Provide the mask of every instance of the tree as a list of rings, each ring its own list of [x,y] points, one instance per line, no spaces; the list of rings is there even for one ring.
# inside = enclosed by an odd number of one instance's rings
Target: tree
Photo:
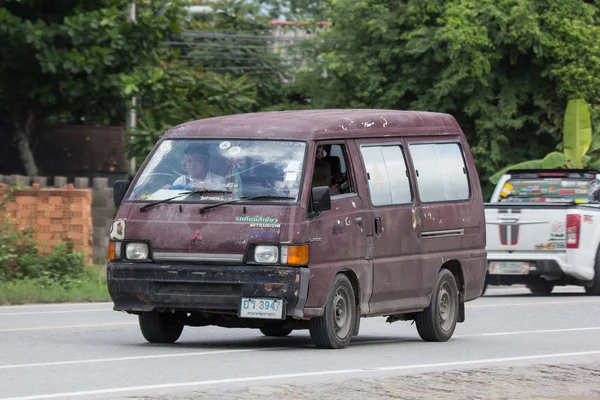
[[[587,168],[600,169],[600,158],[594,155],[600,148],[600,134],[592,135],[592,127],[588,105],[581,99],[570,100],[565,113],[563,135],[562,152],[556,151],[550,153],[542,159],[527,161],[506,167],[490,177],[492,183],[496,184],[507,171],[513,169],[542,169],[565,168]]]
[[[594,103],[600,96],[600,28],[599,3],[581,0],[532,0],[510,1],[477,0],[404,0],[392,2],[385,0],[335,0],[329,13],[333,26],[320,39],[307,55],[315,62],[298,77],[295,87],[310,98],[314,107],[359,107],[430,110],[451,113],[456,117],[467,136],[476,159],[480,175],[484,181],[502,166],[528,159],[539,158],[553,150],[560,139],[562,116],[565,102],[571,98],[580,98]],[[491,190],[488,182],[485,191]]]
[[[135,156],[138,166],[142,163],[161,135],[168,129],[174,126],[191,120],[250,111],[255,104],[256,93],[255,84],[248,82],[245,76],[236,78],[211,72],[207,72],[190,67],[186,61],[172,59],[162,63],[159,76],[150,81],[143,79],[139,82],[129,82],[136,87],[133,91],[144,94],[138,127],[129,133],[132,139],[128,146],[128,153]]]
[[[125,90],[127,79],[139,81],[141,76],[157,76],[158,63],[167,50],[163,44],[168,37],[181,31],[181,23],[185,14],[181,0],[159,1],[148,0],[138,2],[135,24],[127,20],[130,0],[100,0],[93,2],[85,1],[4,0],[0,13],[0,74],[0,139],[5,143],[16,142],[25,173],[32,176],[37,174],[37,166],[33,156],[32,147],[45,125],[50,123],[111,124],[122,125],[126,114],[126,102],[129,95]]]
[[[327,12],[330,6],[330,0],[258,0],[258,3],[267,9],[270,17],[275,19],[284,18],[288,20],[313,21],[325,21],[327,18]]]
[[[213,11],[190,22],[184,35],[185,41],[178,46],[182,52],[183,58],[190,60],[191,64],[197,68],[238,77],[246,76],[249,82],[255,83],[257,92],[255,104],[251,111],[257,111],[282,101],[282,90],[283,82],[287,77],[287,69],[280,56],[275,50],[276,39],[273,35],[273,27],[268,23],[268,19],[261,15],[258,4],[241,0],[219,0],[211,3]]]

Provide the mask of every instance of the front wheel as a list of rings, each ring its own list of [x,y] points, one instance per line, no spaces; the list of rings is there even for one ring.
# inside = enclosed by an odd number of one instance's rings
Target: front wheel
[[[354,290],[348,278],[344,274],[340,274],[335,277],[330,293],[328,297],[323,315],[314,319],[310,320],[309,331],[311,337],[317,348],[337,349],[345,347],[350,341],[353,335],[356,325],[357,311]]]
[[[541,280],[534,283],[527,284],[527,288],[534,294],[539,295],[549,295],[553,291],[554,285],[554,284],[548,281],[541,279],[539,279]]]
[[[142,334],[147,341],[151,343],[173,343],[178,340],[184,327],[183,323],[181,322],[178,314],[151,312],[145,312],[139,315],[139,323]]]
[[[416,324],[419,335],[424,341],[444,342],[450,339],[454,332],[457,322],[460,308],[459,299],[459,293],[455,278],[449,270],[442,269],[439,273],[430,304],[426,309],[418,313],[415,319]]]

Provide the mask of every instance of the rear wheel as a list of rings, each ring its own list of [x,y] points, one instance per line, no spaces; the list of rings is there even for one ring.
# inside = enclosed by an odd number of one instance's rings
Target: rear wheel
[[[286,329],[279,327],[269,327],[267,328],[262,328],[259,330],[263,333],[262,334],[268,337],[284,337],[289,335],[292,331],[292,329]]]
[[[439,273],[430,304],[426,309],[417,314],[415,320],[418,332],[421,338],[426,341],[444,342],[450,339],[454,332],[458,318],[460,306],[459,301],[459,293],[455,278],[449,270],[442,269]]]
[[[139,315],[139,323],[142,334],[147,341],[151,343],[174,343],[180,336],[184,327],[178,314],[169,313],[145,312]]]
[[[587,287],[586,285],[585,289],[587,294],[589,295],[600,296],[600,249],[598,249],[596,257],[596,259],[594,271],[595,272],[594,277],[592,282],[592,286]]]
[[[324,314],[310,321],[309,329],[310,335],[313,341],[318,348],[338,349],[346,346],[350,341],[353,335],[356,325],[357,311],[354,290],[348,278],[342,274],[338,274],[335,278],[325,306]]]
[[[540,280],[534,283],[527,284],[528,289],[534,294],[539,295],[550,295],[554,287],[554,283],[541,279]]]

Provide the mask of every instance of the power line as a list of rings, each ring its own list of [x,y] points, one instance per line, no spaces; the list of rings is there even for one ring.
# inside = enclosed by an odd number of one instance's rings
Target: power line
[[[240,49],[253,48],[266,49],[274,47],[272,44],[256,45],[230,45],[226,43],[194,42],[177,42],[173,41],[171,42],[167,42],[168,45],[185,45],[194,47],[197,46],[223,48],[231,48]],[[281,44],[277,47],[290,47],[295,46],[295,44]]]
[[[245,40],[249,39],[254,40],[263,40],[286,41],[293,41],[310,40],[310,37],[288,37],[276,36],[254,35],[241,35],[237,34],[217,33],[206,32],[196,31],[187,31],[182,34],[185,36],[203,38],[211,38],[215,39],[224,38],[228,38],[241,40]]]

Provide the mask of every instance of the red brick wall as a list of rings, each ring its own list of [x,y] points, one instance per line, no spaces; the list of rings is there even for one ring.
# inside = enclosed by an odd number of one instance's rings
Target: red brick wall
[[[0,213],[8,217],[13,224],[19,229],[28,228],[34,228],[36,239],[40,242],[40,251],[48,251],[58,242],[62,240],[71,239],[77,249],[83,249],[87,255],[91,258],[93,244],[92,235],[92,215],[91,211],[92,197],[91,189],[74,189],[71,184],[65,189],[41,189],[35,183],[31,189],[19,189],[10,191],[5,185],[0,184]]]

